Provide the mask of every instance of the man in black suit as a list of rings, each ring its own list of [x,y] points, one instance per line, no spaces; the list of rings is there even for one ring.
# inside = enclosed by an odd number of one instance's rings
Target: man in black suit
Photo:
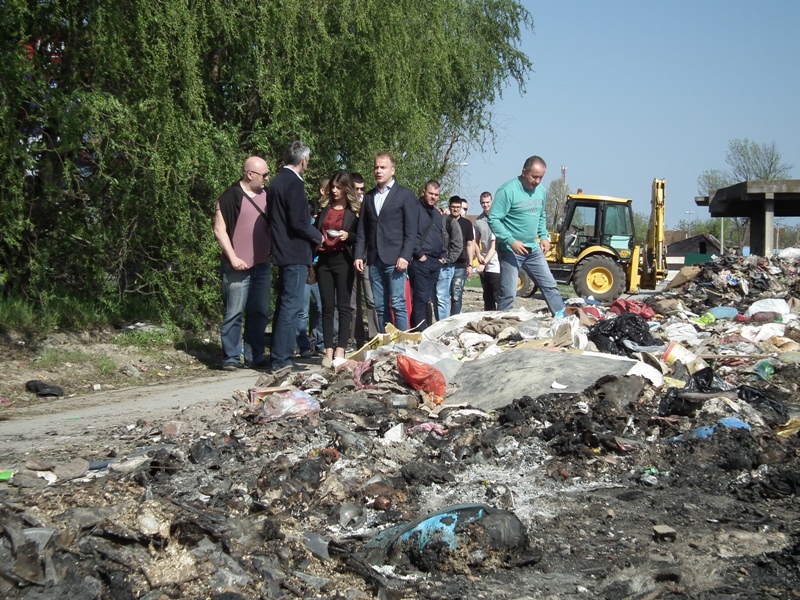
[[[365,260],[369,266],[369,273],[380,331],[385,332],[385,324],[390,321],[400,330],[408,330],[408,316],[405,298],[406,272],[416,242],[417,232],[417,201],[413,192],[397,183],[394,178],[395,170],[395,160],[391,153],[384,152],[376,155],[374,163],[376,186],[365,195],[358,225],[354,265],[358,272],[363,272]]]
[[[291,358],[294,354],[297,330],[296,325],[303,309],[305,286],[309,267],[312,261],[312,249],[320,245],[322,241],[322,234],[310,223],[308,204],[302,177],[307,168],[310,155],[310,148],[297,140],[288,145],[284,158],[285,164],[273,179],[267,190],[268,212],[272,241],[272,263],[278,267],[277,298],[273,322],[271,342],[271,366],[273,370],[292,365]]]

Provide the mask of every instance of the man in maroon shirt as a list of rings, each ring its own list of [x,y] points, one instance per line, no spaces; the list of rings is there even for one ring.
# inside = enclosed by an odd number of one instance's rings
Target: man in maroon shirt
[[[234,370],[242,365],[242,354],[244,359],[244,366],[265,367],[265,332],[269,316],[271,280],[270,249],[270,232],[266,217],[267,199],[264,187],[269,174],[267,163],[262,158],[253,156],[244,161],[241,179],[228,188],[220,197],[216,206],[214,233],[222,252],[222,283],[225,314],[221,327],[221,338],[223,350],[223,370]],[[242,344],[242,326],[243,316],[245,330]]]

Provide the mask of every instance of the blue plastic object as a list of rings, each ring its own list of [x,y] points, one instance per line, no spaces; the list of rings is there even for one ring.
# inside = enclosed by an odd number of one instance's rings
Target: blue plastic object
[[[514,513],[484,504],[466,504],[448,507],[405,524],[393,527],[382,532],[369,541],[366,546],[366,560],[374,565],[386,564],[398,555],[422,555],[429,544],[435,542],[444,546],[434,546],[438,550],[456,551],[465,540],[468,524],[479,523],[484,527],[486,543],[492,548],[508,550],[522,545],[526,535],[524,526]]]
[[[737,309],[733,307],[723,306],[717,306],[707,311],[714,316],[718,320],[734,319],[739,313]]]
[[[681,443],[690,440],[701,440],[706,439],[712,436],[716,430],[716,426],[701,426],[683,434],[677,436],[666,441],[666,443]],[[729,429],[736,429],[751,430],[750,425],[734,417],[728,417],[717,420],[717,424]]]

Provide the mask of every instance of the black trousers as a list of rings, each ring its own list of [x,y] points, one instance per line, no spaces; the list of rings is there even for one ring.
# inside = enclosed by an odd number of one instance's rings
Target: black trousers
[[[436,290],[441,264],[439,260],[429,257],[424,261],[414,260],[410,263],[409,274],[412,296],[412,307],[409,327],[415,331],[422,331],[431,325],[427,310],[428,303],[436,298]]]
[[[501,286],[501,274],[499,273],[484,272],[480,276],[483,291],[484,311],[493,311],[497,310],[498,302]]]
[[[344,252],[337,252],[328,254],[320,252],[317,265],[317,276],[322,306],[322,325],[325,348],[346,347],[348,342],[351,324],[351,293],[355,276],[355,268]],[[338,310],[338,332],[334,333],[334,315]]]

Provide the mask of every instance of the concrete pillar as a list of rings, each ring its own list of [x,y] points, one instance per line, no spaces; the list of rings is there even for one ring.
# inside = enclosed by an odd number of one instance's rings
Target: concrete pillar
[[[774,218],[774,193],[766,193],[763,206],[764,220],[764,225],[762,230],[764,239],[764,250],[762,255],[766,256],[771,255],[774,249],[774,238],[775,240],[774,229],[775,225]]]

